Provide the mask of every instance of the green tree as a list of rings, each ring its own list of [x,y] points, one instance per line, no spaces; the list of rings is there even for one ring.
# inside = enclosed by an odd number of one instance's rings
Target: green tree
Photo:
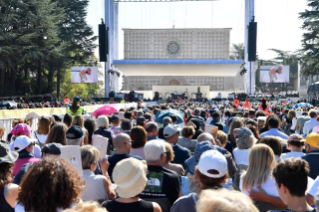
[[[237,60],[241,59],[242,60],[246,59],[245,58],[245,47],[243,43],[238,43],[240,44],[232,44],[230,55],[230,59]]]
[[[302,46],[302,54],[300,60],[302,69],[300,70],[304,75],[308,75],[319,74],[319,47],[318,49],[319,43],[319,0],[307,0],[307,4],[308,8],[303,12],[299,13],[299,18],[303,20],[302,29],[306,31],[303,33]]]

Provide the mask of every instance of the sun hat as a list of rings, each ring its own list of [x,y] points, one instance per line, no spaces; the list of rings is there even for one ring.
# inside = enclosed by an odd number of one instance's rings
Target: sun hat
[[[108,128],[109,126],[109,120],[107,116],[103,115],[101,116],[99,116],[97,120],[97,128],[105,127]]]
[[[20,123],[16,125],[11,131],[11,133],[15,136],[19,134],[20,135],[26,135],[26,136],[30,135],[31,131],[31,129],[27,124],[23,123]]]
[[[303,141],[309,145],[314,147],[319,148],[319,133],[311,133],[306,137],[307,138],[301,141]]]
[[[18,152],[22,151],[23,150],[27,147],[32,143],[34,143],[34,145],[37,139],[32,139],[28,137],[23,135],[24,136],[20,136],[15,139],[14,144],[14,149]]]
[[[61,155],[61,152],[60,147],[62,147],[62,145],[58,143],[48,143],[50,144],[45,144],[42,149],[41,152],[47,154],[57,155]]]
[[[214,150],[208,150],[202,154],[199,160],[198,165],[197,167],[200,172],[201,173],[209,177],[214,178],[219,178],[225,176],[227,172],[227,161],[224,155],[219,152],[220,151]],[[207,172],[210,170],[214,170],[218,171],[218,174],[214,174]]]
[[[211,150],[215,147],[209,141],[205,141],[197,144],[194,151],[194,154],[184,162],[185,166],[190,174],[194,175],[195,169],[195,167],[198,163],[201,156],[204,152],[208,150]]]
[[[164,140],[156,139],[147,142],[144,147],[144,151],[145,159],[148,161],[158,161],[163,153],[166,153],[167,151],[165,148],[165,142]]]
[[[240,127],[237,133],[237,137],[236,135],[237,138],[244,139],[250,137],[252,134],[253,136],[253,134],[249,128],[245,127],[241,127],[241,129]]]
[[[0,143],[0,164],[3,163],[7,163],[12,164],[18,159],[19,155],[17,152],[14,152],[10,150],[9,145],[2,143]]]
[[[165,127],[163,133],[165,138],[169,138],[178,133],[179,131],[179,127],[176,125],[169,125]]]
[[[112,177],[114,181],[117,186],[117,192],[119,197],[126,198],[134,197],[141,193],[144,189],[146,185],[148,180],[146,176],[147,170],[146,160],[139,160],[131,157],[131,158],[124,159],[118,162],[115,167],[112,174]]]
[[[81,127],[79,126],[73,125],[75,126],[71,126],[67,131],[66,134],[66,138],[71,139],[78,139],[82,137],[83,137],[84,133],[83,135],[83,131]]]

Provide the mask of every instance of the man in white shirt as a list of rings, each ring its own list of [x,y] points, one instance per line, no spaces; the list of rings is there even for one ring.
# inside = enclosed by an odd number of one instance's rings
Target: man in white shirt
[[[303,133],[304,133],[303,135],[304,137],[307,136],[314,127],[319,126],[319,122],[317,120],[317,111],[313,110],[310,110],[309,113],[309,115],[311,119],[304,124]]]
[[[280,74],[279,76],[276,72],[276,68],[274,67],[272,67],[270,71],[265,73],[262,77],[261,80],[261,82],[268,83],[283,83],[284,81],[284,80]]]
[[[288,83],[289,81],[289,76],[284,73],[282,73],[283,67],[284,66],[279,66],[278,68],[278,72],[277,76],[278,74],[281,78],[282,80],[283,78],[284,82]]]

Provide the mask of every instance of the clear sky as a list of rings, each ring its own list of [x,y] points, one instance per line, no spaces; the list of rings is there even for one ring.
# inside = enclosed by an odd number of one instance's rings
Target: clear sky
[[[169,3],[165,2],[143,3],[120,3],[119,8],[119,20],[120,36],[119,40],[120,54],[121,60],[123,56],[123,33],[122,28],[172,28],[174,23],[176,28],[232,28],[231,35],[231,43],[244,43],[244,20],[245,0],[220,0],[211,2],[173,2]],[[258,23],[257,48],[258,54],[260,59],[271,59],[277,55],[267,49],[274,48],[287,51],[295,51],[301,47],[301,40],[303,31],[300,28],[303,21],[298,19],[299,13],[306,9],[306,0],[255,0],[255,19]],[[88,15],[87,20],[89,25],[93,27],[95,33],[98,34],[98,25],[104,16],[104,0],[90,0],[90,5],[88,9]],[[98,49],[95,54],[98,55]]]

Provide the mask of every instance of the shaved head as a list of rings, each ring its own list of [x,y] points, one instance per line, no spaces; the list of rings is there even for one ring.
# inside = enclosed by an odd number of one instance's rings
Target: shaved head
[[[121,133],[117,135],[113,140],[113,144],[116,149],[119,149],[124,147],[126,142],[129,142],[131,139],[129,135],[125,133]]]
[[[199,135],[197,139],[198,143],[199,142],[207,141],[212,142],[212,140],[213,140],[215,144],[215,140],[213,136],[211,135],[213,134],[207,133],[203,133]]]

